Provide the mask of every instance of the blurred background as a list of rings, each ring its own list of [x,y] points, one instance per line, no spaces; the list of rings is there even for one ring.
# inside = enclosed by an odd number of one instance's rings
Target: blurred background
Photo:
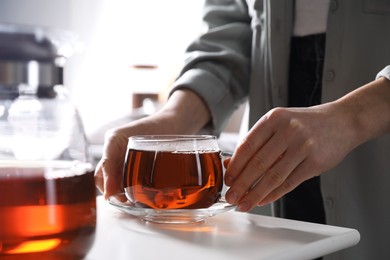
[[[79,39],[76,52],[66,63],[64,71],[64,83],[70,89],[73,101],[78,109],[86,130],[87,137],[92,144],[101,144],[103,140],[103,134],[109,128],[156,111],[165,99],[170,86],[182,64],[183,54],[187,45],[202,31],[201,16],[203,0],[82,0],[0,0],[0,22],[45,27],[73,31]],[[243,107],[233,117],[226,130],[234,134],[239,130],[242,116]]]
[[[170,87],[182,65],[184,52],[188,44],[202,32],[201,16],[204,0],[41,0],[0,0],[0,23],[24,25],[71,31],[76,35],[77,40],[76,51],[67,61],[64,68],[64,85],[69,88],[72,100],[78,110],[84,125],[92,156],[97,163],[101,156],[104,133],[108,129],[157,111],[165,101]],[[247,131],[247,105],[243,104],[233,115],[219,139],[220,149],[227,151],[233,151],[237,143]]]

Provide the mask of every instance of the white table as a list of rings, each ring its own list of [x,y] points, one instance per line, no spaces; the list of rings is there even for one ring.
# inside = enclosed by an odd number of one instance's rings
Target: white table
[[[120,211],[110,205],[100,196],[97,198],[98,214],[96,240],[85,260],[165,259],[208,260],[266,259],[279,260],[286,259],[290,260],[297,259],[301,260],[314,258],[332,253],[357,244],[361,238],[358,231],[353,229],[295,221],[265,216],[232,211],[210,218],[203,223],[189,224],[157,224],[145,222]]]

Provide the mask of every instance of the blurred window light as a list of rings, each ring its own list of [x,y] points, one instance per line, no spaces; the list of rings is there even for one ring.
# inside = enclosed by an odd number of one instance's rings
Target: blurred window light
[[[202,31],[201,16],[204,0],[71,0],[63,1],[41,0],[0,0],[0,22],[9,22],[58,28],[72,31],[79,35],[84,47],[82,52],[77,53],[68,59],[65,65],[64,81],[66,86],[72,89],[72,97],[79,110],[82,119],[86,128],[87,134],[103,124],[128,115],[132,108],[132,93],[141,89],[153,92],[169,87],[176,76],[184,58],[184,52],[189,43]],[[153,75],[138,78],[130,67],[135,65],[151,65],[157,67]],[[152,82],[150,77],[154,77]]]

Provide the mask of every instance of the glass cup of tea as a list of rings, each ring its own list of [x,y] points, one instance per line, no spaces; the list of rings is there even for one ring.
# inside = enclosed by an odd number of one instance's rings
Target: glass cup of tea
[[[221,198],[223,189],[223,176],[222,153],[218,145],[216,137],[211,135],[146,135],[142,136],[133,136],[128,139],[128,148],[125,161],[123,179],[125,194],[128,200],[137,208],[147,208],[158,210],[201,209],[208,208],[214,204]]]

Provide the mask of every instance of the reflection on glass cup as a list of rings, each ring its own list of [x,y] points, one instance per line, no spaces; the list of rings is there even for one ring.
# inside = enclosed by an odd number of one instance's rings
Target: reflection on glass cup
[[[129,138],[128,143],[128,148],[126,156],[123,177],[124,188],[127,199],[137,207],[157,209],[194,209],[207,208],[216,203],[221,196],[223,185],[223,169],[221,156],[221,152],[218,146],[216,137],[207,135],[160,135],[156,136],[134,136]]]
[[[0,160],[0,259],[82,259],[86,254],[92,245],[95,237],[96,219],[96,193],[92,168],[90,164],[67,161],[14,161]]]

